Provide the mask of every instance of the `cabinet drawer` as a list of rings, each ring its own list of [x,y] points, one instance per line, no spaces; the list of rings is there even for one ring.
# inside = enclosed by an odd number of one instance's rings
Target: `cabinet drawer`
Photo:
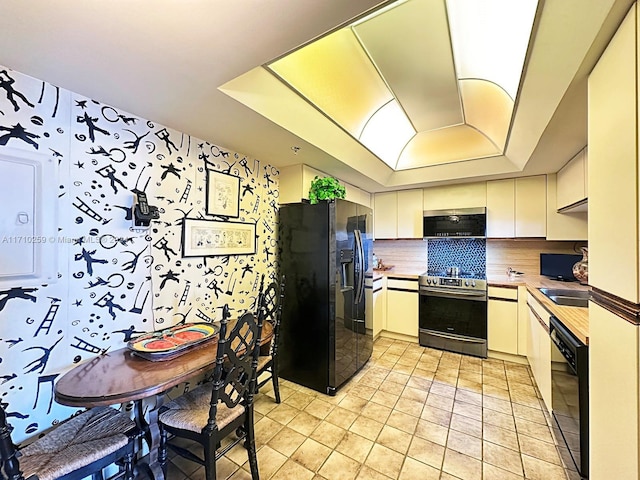
[[[409,280],[393,278],[387,278],[387,290],[398,290],[419,291],[419,285],[417,280]]]
[[[530,307],[544,323],[548,331],[549,325],[549,318],[551,314],[529,293],[527,295],[527,302]]]
[[[488,288],[488,297],[492,298],[518,301],[518,292],[517,288],[516,288],[490,286]]]

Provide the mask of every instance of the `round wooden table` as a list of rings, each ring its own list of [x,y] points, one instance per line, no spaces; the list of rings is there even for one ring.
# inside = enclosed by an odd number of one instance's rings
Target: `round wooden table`
[[[107,353],[75,367],[60,378],[55,385],[55,399],[58,403],[69,406],[84,407],[106,406],[138,400],[165,392],[171,388],[213,368],[217,350],[217,338],[195,346],[182,355],[167,361],[151,361],[137,356],[127,347]],[[274,332],[270,322],[265,322],[263,326],[261,345],[269,344]]]
[[[137,356],[127,347],[107,353],[75,367],[60,378],[55,385],[55,400],[60,404],[77,407],[86,407],[107,406],[134,401],[135,422],[143,432],[149,448],[148,461],[138,467],[146,467],[153,479],[158,480],[165,478],[158,460],[158,449],[160,441],[158,414],[164,399],[164,392],[206,371],[212,370],[215,364],[218,343],[216,338],[193,347],[180,356],[164,361],[153,361]],[[263,324],[261,346],[266,346],[271,342],[273,335],[273,325],[267,321]],[[142,405],[142,399],[149,399],[150,404],[145,417]]]

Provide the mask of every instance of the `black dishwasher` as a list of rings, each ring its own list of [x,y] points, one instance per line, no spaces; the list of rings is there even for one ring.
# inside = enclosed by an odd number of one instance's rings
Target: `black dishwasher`
[[[588,478],[588,433],[589,429],[588,422],[589,410],[588,393],[588,347],[573,335],[556,317],[552,316],[550,320],[550,334],[552,342],[552,413],[558,428],[578,471],[583,478]]]

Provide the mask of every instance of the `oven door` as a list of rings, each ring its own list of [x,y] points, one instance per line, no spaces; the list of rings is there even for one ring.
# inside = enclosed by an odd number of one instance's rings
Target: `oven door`
[[[427,346],[483,357],[487,357],[487,300],[486,291],[472,291],[445,289],[435,287],[421,287],[419,299],[419,313],[420,345]]]

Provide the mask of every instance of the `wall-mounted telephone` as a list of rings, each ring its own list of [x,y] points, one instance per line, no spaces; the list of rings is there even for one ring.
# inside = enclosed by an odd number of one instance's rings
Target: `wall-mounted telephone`
[[[136,197],[135,204],[133,210],[134,227],[149,227],[151,220],[159,219],[159,212],[157,207],[149,205],[146,194],[139,191],[135,193]]]

